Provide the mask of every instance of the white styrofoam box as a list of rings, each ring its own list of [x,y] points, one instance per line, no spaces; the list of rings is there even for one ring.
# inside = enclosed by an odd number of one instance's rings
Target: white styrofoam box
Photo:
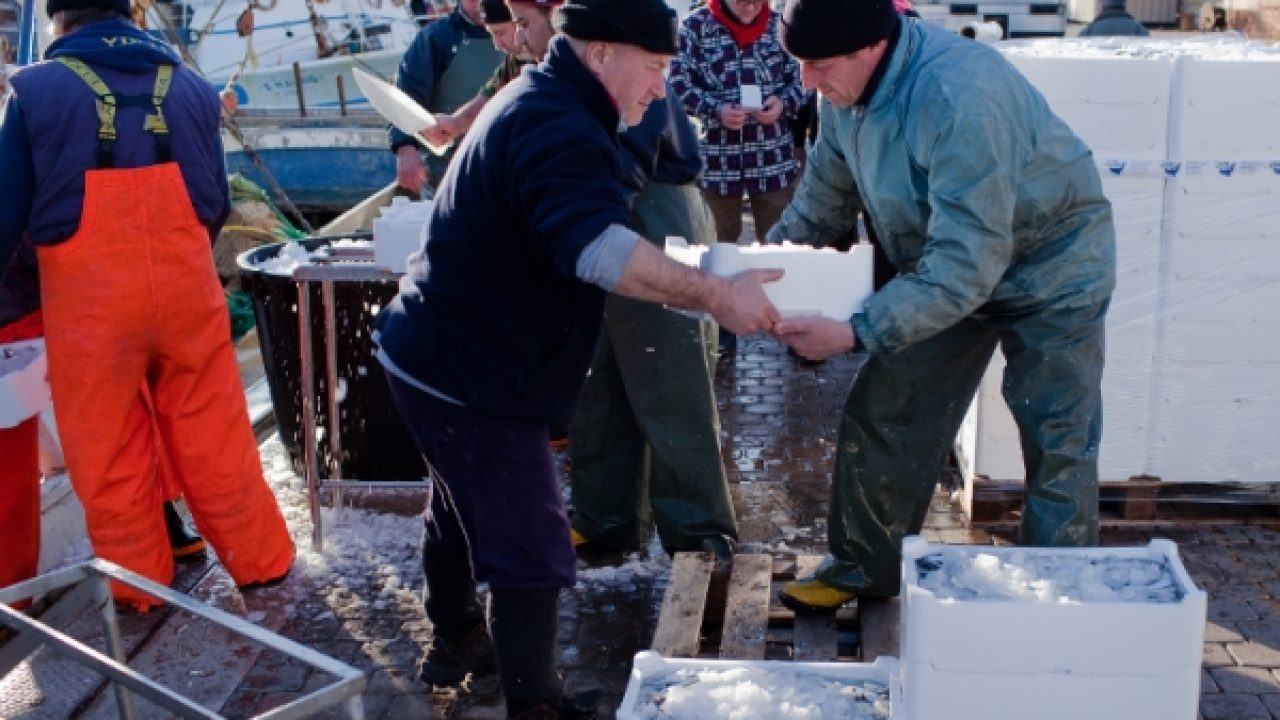
[[[417,251],[423,246],[425,229],[434,205],[433,200],[411,201],[404,197],[394,197],[391,204],[382,208],[372,227],[373,235],[375,263],[389,268],[394,272],[402,273],[406,271],[408,256]]]
[[[1035,55],[1035,46],[1012,43],[1000,46],[1006,57],[1045,97],[1053,111],[1091,148],[1098,159],[1159,162],[1166,158],[1170,84],[1173,71],[1173,59],[1166,56],[1126,55],[1094,50],[1080,45],[1081,55]]]
[[[1251,160],[1280,161],[1280,94],[1274,90],[1280,86],[1280,50],[1250,43],[1215,53],[1206,52],[1197,56],[1182,56],[1177,59],[1171,85],[1169,156],[1172,160],[1210,162]]]
[[[0,428],[13,427],[39,413],[50,405],[50,390],[46,379],[47,369],[47,360],[42,339],[0,344]]]
[[[1092,558],[1144,558],[1165,560],[1183,594],[1180,600],[1168,603],[1118,602],[1054,602],[941,599],[919,585],[916,559],[942,548],[912,536],[904,540],[902,574],[902,706],[911,720],[932,720],[949,717],[989,720],[1193,720],[1198,708],[1207,596],[1192,581],[1180,561],[1175,543],[1156,539],[1145,547],[1107,548],[1037,548],[947,545],[948,550],[1004,556],[1029,552]]]
[[[873,269],[874,249],[870,244],[856,244],[847,252],[791,244],[739,246],[727,243],[714,243],[702,257],[703,270],[725,277],[750,269],[781,268],[785,272],[781,279],[763,284],[765,294],[783,316],[821,315],[838,320],[846,320],[856,313],[873,290]]]
[[[760,660],[694,659],[666,658],[653,651],[642,651],[636,654],[627,688],[616,716],[617,720],[650,720],[639,712],[646,699],[644,686],[682,669],[723,671],[742,667],[759,669],[763,671],[811,675],[836,681],[853,682],[875,681],[889,689],[890,719],[902,718],[898,659],[888,656],[881,656],[872,663],[768,661]]]

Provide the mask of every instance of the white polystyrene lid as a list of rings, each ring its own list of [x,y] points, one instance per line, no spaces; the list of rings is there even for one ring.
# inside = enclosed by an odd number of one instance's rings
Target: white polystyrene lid
[[[430,144],[423,134],[424,130],[433,127],[436,123],[433,115],[395,85],[388,83],[358,68],[353,68],[353,73],[358,86],[373,107],[389,122],[402,132],[420,141],[430,150],[437,155],[442,155],[448,147]]]

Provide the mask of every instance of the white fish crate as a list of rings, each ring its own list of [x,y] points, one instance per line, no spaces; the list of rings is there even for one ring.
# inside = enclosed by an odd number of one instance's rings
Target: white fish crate
[[[901,720],[898,663],[897,658],[882,656],[872,663],[759,661],[753,660],[666,658],[653,651],[643,651],[636,654],[628,686],[616,715],[617,720],[657,720],[691,717],[695,715],[672,715],[659,710],[652,702],[654,691],[670,682],[674,686],[693,687],[697,672],[735,673],[716,683],[715,697],[725,714],[691,709],[699,720],[712,720],[719,717],[778,720],[805,718],[812,720]],[[766,697],[769,692],[758,684],[761,680],[777,682],[777,690],[795,691],[802,701],[816,698],[843,699],[831,685],[837,683],[845,688],[870,684],[883,688],[887,694],[888,704],[846,701],[840,708],[823,712],[791,699]],[[829,683],[825,689],[812,690],[809,681]],[[747,686],[747,682],[757,683],[756,687]]]
[[[0,344],[0,428],[13,427],[39,413],[51,405],[49,386],[46,379],[47,360],[42,339]]]
[[[667,237],[666,254],[685,264],[697,267],[715,275],[726,277],[751,269],[783,269],[783,278],[763,284],[765,294],[784,318],[819,315],[838,320],[847,320],[860,309],[873,290],[874,249],[870,243],[857,243],[845,252],[790,243],[739,246],[728,243],[716,243],[709,247],[690,246],[681,238]]]
[[[1207,597],[1186,574],[1173,541],[1153,540],[1146,547],[1042,548],[940,545],[910,536],[903,543],[902,661],[903,707],[907,720],[1028,720],[1193,720],[1197,716]],[[936,565],[942,551],[977,559],[988,568],[1025,559],[1083,564],[1116,570],[1135,560],[1151,560],[1162,568],[1158,577],[1168,601],[1091,599],[989,599],[989,593],[969,600],[951,596],[948,590],[936,592],[921,585],[921,566]],[[1056,594],[1040,585],[1042,595]],[[1085,595],[1111,590],[1086,590]]]

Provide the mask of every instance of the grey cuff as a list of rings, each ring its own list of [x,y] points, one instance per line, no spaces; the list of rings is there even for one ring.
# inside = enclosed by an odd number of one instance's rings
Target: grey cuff
[[[611,224],[579,254],[575,268],[576,275],[579,279],[598,286],[609,292],[613,291],[622,275],[640,236],[624,226],[617,224]]]

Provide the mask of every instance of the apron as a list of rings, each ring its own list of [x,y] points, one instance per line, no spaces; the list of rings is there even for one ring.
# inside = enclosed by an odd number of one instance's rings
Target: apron
[[[272,493],[265,482],[240,383],[223,292],[215,272],[208,232],[196,216],[178,165],[169,159],[169,138],[161,107],[173,68],[161,65],[151,99],[156,113],[147,117],[146,130],[155,136],[159,164],[135,169],[114,169],[115,107],[132,99],[115,96],[86,64],[60,57],[99,97],[98,169],[86,172],[82,215],[78,231],[61,244],[38,247],[51,391],[71,481],[85,509],[89,536],[97,555],[165,585],[173,578],[173,560],[160,507],[165,494],[159,468],[167,463],[198,527],[238,586],[282,577],[292,564],[293,546]],[[113,583],[115,598],[142,610],[157,603],[153,597]]]
[[[431,112],[451,114],[473,99],[492,75],[504,56],[489,39],[462,37],[458,49],[448,67],[435,86],[430,102]],[[455,141],[440,157],[428,151],[426,162],[429,174],[429,182],[434,187],[438,186],[458,145]]]

